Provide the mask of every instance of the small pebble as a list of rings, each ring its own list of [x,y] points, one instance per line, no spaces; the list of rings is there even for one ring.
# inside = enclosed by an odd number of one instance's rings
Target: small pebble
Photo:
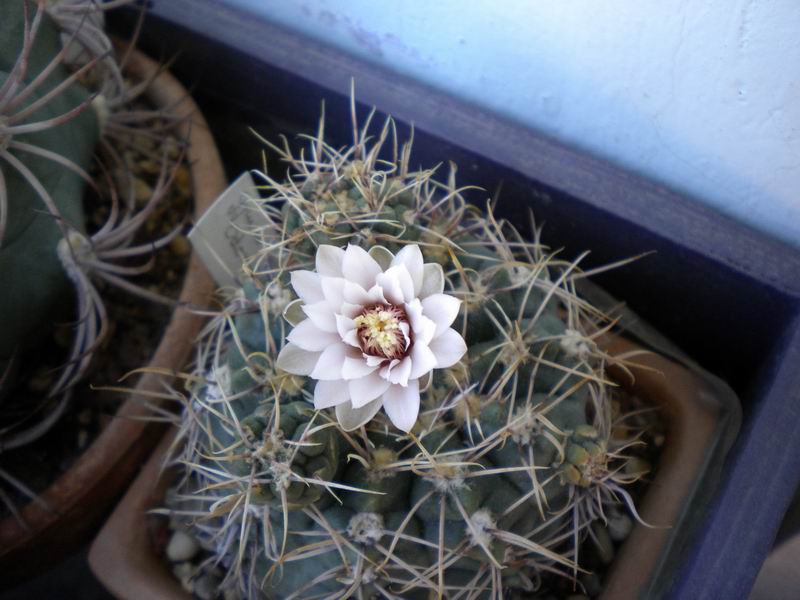
[[[152,197],[153,191],[151,187],[140,178],[134,178],[134,193],[136,201],[143,204],[147,202]]]
[[[213,600],[216,596],[216,591],[218,586],[218,582],[208,574],[202,574],[193,583],[193,594],[201,600]]]
[[[618,542],[625,540],[629,536],[633,526],[633,521],[628,514],[621,512],[608,514],[608,531],[609,535],[613,541]]]
[[[190,593],[192,592],[192,584],[191,580],[194,572],[194,566],[189,562],[182,562],[174,565],[173,569],[173,573],[180,582],[184,590]]]
[[[195,540],[186,533],[180,530],[176,530],[173,534],[166,548],[166,553],[169,560],[173,562],[178,562],[187,561],[194,557],[199,550],[199,546]]]
[[[597,549],[600,560],[605,564],[610,564],[613,560],[615,552],[609,533],[601,523],[596,522],[591,525],[595,538],[594,537],[595,547]]]
[[[583,585],[587,595],[581,596],[584,598],[598,596],[602,590],[602,586],[600,578],[595,573],[587,573],[580,576],[580,580]]]
[[[239,592],[235,588],[227,587],[223,592],[223,600],[239,600],[240,598]]]

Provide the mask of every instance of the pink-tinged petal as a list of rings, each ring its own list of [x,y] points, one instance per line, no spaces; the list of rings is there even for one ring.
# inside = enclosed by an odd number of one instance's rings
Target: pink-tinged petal
[[[393,424],[399,429],[405,432],[409,432],[413,427],[417,420],[420,403],[419,387],[418,380],[410,380],[407,386],[395,385],[390,386],[383,395],[383,407]]]
[[[346,281],[343,288],[343,304],[349,304],[363,306],[369,303],[369,296],[366,290],[359,284],[348,281]]]
[[[292,329],[287,338],[291,343],[306,351],[315,352],[323,351],[327,347],[340,341],[338,334],[328,332],[320,330],[310,319],[306,319]]]
[[[346,356],[347,346],[340,341],[327,347],[322,353],[315,367],[310,376],[315,379],[326,380],[333,380],[342,379],[342,370]]]
[[[340,306],[339,313],[348,318],[353,319],[358,316],[363,312],[364,308],[362,305],[345,302]]]
[[[400,363],[400,359],[392,359],[392,360],[384,364],[384,366],[380,369],[379,373],[382,378],[389,380],[389,378],[393,368]]]
[[[387,299],[381,286],[377,284],[368,290],[369,304],[373,304],[380,303],[385,304],[387,303]]]
[[[413,291],[412,296],[406,296],[406,302],[419,294],[422,288],[424,271],[423,257],[418,244],[404,246],[397,254],[392,262],[392,266],[399,265],[404,265],[411,278],[413,285]]]
[[[404,306],[407,315],[413,332],[414,342],[428,345],[433,338],[436,331],[436,324],[430,319],[423,315],[423,309],[420,301],[416,299]]]
[[[306,303],[313,303],[323,301],[324,297],[319,275],[311,271],[305,270],[297,270],[290,273],[291,284],[297,296]]]
[[[444,294],[434,294],[422,300],[423,314],[435,322],[436,326],[436,330],[434,334],[434,338],[439,336],[447,329],[448,329],[456,318],[462,301],[452,296]]]
[[[359,284],[348,281],[344,284],[343,295],[343,307],[348,304],[357,305],[361,307],[379,303],[387,303],[382,288],[378,285],[374,285],[367,291]]]
[[[346,382],[342,380],[328,381],[317,381],[314,391],[314,405],[315,409],[319,410],[338,405],[344,402],[349,402],[349,388]]]
[[[343,301],[343,292],[345,284],[345,279],[336,277],[320,277],[321,288],[324,299],[328,301],[333,307],[337,307],[341,305]]]
[[[359,379],[349,381],[349,386],[351,402],[354,408],[358,408],[363,406],[382,395],[390,385],[388,381],[379,376],[375,371],[368,375]]]
[[[309,318],[320,330],[332,333],[337,333],[337,327],[335,314],[332,306],[326,301],[322,301],[314,304],[303,305],[302,309]]]
[[[410,379],[417,379],[437,367],[437,359],[433,353],[427,345],[417,342],[412,348],[410,355],[412,366],[411,371],[409,375]]]
[[[380,265],[363,248],[353,245],[349,245],[346,249],[342,266],[343,275],[346,280],[357,283],[365,289],[369,289],[375,284],[377,275],[382,272]]]
[[[342,340],[354,347],[359,347],[355,322],[353,319],[337,313],[335,316],[337,332]]]
[[[287,343],[281,350],[277,358],[276,366],[283,371],[296,375],[307,376],[311,374],[319,360],[321,352],[308,352],[291,343]]]
[[[429,347],[435,356],[437,361],[437,368],[447,368],[457,363],[467,351],[466,345],[462,337],[454,329],[447,329],[444,333],[431,341]]]
[[[320,276],[337,277],[342,277],[343,273],[342,268],[345,252],[342,248],[329,245],[320,245],[317,250],[316,257],[316,271]]]
[[[423,269],[423,281],[421,289],[417,295],[421,300],[431,295],[443,293],[444,289],[444,273],[442,267],[437,263],[425,263]]]
[[[410,275],[405,265],[396,265],[391,267],[384,273],[379,274],[376,279],[376,283],[382,287],[387,300],[396,305],[401,305],[405,302],[409,302],[414,299],[414,286]]]
[[[404,339],[404,345],[402,349],[407,350],[411,342],[410,331],[410,327],[408,323],[404,322],[400,322],[399,327],[403,335]]]
[[[412,359],[407,356],[397,365],[394,367],[389,375],[388,380],[393,384],[398,384],[405,387],[409,384],[409,379],[412,368]]]
[[[370,366],[379,366],[387,361],[388,359],[371,355],[366,354],[362,354],[362,356],[366,362]]]
[[[349,432],[357,429],[368,422],[375,416],[382,406],[382,398],[378,398],[362,407],[355,408],[349,403],[343,403],[336,406],[336,414],[340,427],[345,431]]]
[[[371,366],[361,357],[356,358],[346,357],[342,371],[342,377],[346,380],[351,380],[358,379],[370,374],[377,369],[377,366]]]
[[[345,336],[342,337],[342,341],[355,348],[360,348],[360,346],[357,331],[354,329],[347,332]]]

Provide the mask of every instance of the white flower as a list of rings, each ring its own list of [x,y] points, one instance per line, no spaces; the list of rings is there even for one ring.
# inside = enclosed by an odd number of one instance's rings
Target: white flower
[[[277,359],[277,366],[292,374],[309,376],[317,381],[314,393],[315,408],[320,409],[336,406],[337,419],[345,429],[352,430],[369,421],[382,406],[395,426],[407,433],[417,420],[420,402],[420,380],[436,368],[447,368],[458,362],[466,351],[466,343],[451,326],[459,311],[461,300],[444,293],[444,275],[440,265],[424,262],[418,245],[406,245],[396,256],[383,247],[374,247],[369,252],[351,244],[345,249],[323,244],[316,253],[316,271],[298,270],[291,273],[291,283],[299,298],[287,307],[286,318],[295,325]]]

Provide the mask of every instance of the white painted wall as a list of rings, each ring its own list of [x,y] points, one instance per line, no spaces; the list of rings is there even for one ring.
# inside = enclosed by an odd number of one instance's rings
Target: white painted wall
[[[689,194],[755,226],[800,246],[800,0],[350,0],[235,0],[239,4],[273,20],[473,102]]]

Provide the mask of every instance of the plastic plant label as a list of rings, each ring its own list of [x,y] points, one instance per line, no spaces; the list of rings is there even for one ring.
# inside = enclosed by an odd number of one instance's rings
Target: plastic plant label
[[[259,196],[250,172],[245,172],[220,195],[195,225],[187,236],[219,287],[241,285],[243,273],[241,268],[244,260],[253,255],[259,250],[258,236],[252,233],[265,222],[252,200]]]

